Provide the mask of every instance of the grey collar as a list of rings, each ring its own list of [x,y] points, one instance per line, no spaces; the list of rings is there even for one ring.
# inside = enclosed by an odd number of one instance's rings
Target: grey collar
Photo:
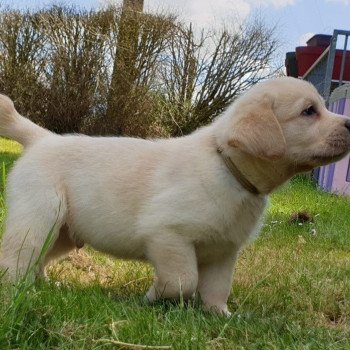
[[[223,149],[220,147],[218,147],[217,150],[218,153],[222,158],[224,162],[228,169],[231,173],[237,180],[242,186],[244,188],[251,193],[255,195],[259,195],[260,193],[258,189],[247,179],[232,161],[230,157],[229,157],[223,153]]]

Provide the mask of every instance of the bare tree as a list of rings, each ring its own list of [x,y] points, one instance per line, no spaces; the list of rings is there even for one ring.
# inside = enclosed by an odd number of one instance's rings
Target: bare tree
[[[234,31],[225,29],[214,32],[195,32],[192,27],[181,24],[173,14],[146,14],[142,12],[143,0],[129,0],[122,9],[114,7],[89,12],[70,7],[52,7],[47,10],[23,13],[9,10],[0,12],[0,89],[14,98],[21,111],[37,122],[58,133],[75,132],[142,136],[173,136],[185,134],[210,121],[219,113],[242,91],[273,73],[269,66],[278,43],[274,36],[275,30],[265,25],[263,21],[254,19]]]
[[[42,81],[43,68],[45,64],[45,56],[43,48],[45,45],[45,38],[38,28],[37,16],[33,16],[29,12],[21,13],[14,11],[5,11],[0,13],[0,89],[3,93],[7,94],[16,100],[16,105],[19,110],[29,114],[34,120],[38,121],[39,116],[45,113],[45,106],[38,97],[45,95],[45,87]]]
[[[110,86],[108,98],[106,118],[107,122],[106,126],[108,131],[118,135],[128,135],[147,136],[149,125],[153,122],[154,114],[153,90],[159,62],[174,28],[175,16],[171,15],[151,15],[142,13],[143,1],[125,1],[120,17],[120,24],[115,29],[118,35],[111,34],[117,38]]]
[[[193,31],[191,26],[179,28],[170,47],[168,60],[162,69],[162,79],[166,87],[164,94],[164,105],[169,107],[169,117],[165,116],[172,126],[171,134],[180,134],[187,133],[208,122],[225,109],[234,98],[243,91],[259,81],[268,77],[274,73],[270,68],[270,63],[278,43],[274,35],[274,28],[267,27],[262,21],[256,19],[251,22],[242,24],[237,31],[233,32],[226,30],[212,33],[208,32],[196,35]]]
[[[96,98],[103,99],[103,95],[99,91],[105,83],[104,70],[104,58],[106,47],[106,36],[109,31],[109,23],[105,24],[108,13],[78,12],[71,8],[54,7],[50,10],[41,13],[40,17],[43,30],[47,39],[47,55],[49,63],[46,67],[46,76],[48,101],[47,110],[45,118],[50,121],[50,129],[56,132],[80,132],[85,120],[92,116],[98,102]]]
[[[136,67],[137,51],[140,26],[140,20],[143,9],[143,0],[124,0],[119,24],[116,50],[109,94],[108,99],[107,116],[109,127],[113,128],[116,134],[122,134],[127,116],[127,101],[130,95],[138,73]]]

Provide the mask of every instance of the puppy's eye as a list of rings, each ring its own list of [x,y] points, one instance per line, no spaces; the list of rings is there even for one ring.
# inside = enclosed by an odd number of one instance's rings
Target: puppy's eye
[[[302,111],[302,115],[305,116],[312,116],[316,114],[317,114],[317,113],[314,107],[312,106],[311,106],[306,109]]]

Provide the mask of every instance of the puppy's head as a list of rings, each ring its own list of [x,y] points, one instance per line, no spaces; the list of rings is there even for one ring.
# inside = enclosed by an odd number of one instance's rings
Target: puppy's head
[[[322,98],[311,84],[298,79],[285,77],[268,81],[257,85],[250,90],[237,100],[229,111],[231,124],[227,142],[230,147],[236,148],[256,158],[268,161],[279,161],[292,166],[301,171],[332,162],[342,158],[350,149],[350,119],[330,112],[326,108]]]

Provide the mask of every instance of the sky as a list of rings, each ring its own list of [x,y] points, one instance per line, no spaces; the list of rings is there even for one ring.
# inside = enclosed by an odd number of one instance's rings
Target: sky
[[[223,24],[236,23],[257,14],[269,24],[276,26],[277,35],[281,42],[281,56],[290,51],[294,51],[295,47],[306,45],[306,41],[314,34],[332,34],[334,29],[341,29],[350,30],[350,0],[234,0],[144,0],[145,10],[150,12],[162,9],[175,12],[184,20],[192,23],[199,28],[204,27],[217,27]],[[102,6],[109,1],[114,1],[118,4],[118,0],[72,0],[68,1],[36,0],[0,0],[0,4],[22,9],[46,7],[52,4],[70,4],[89,9]]]

